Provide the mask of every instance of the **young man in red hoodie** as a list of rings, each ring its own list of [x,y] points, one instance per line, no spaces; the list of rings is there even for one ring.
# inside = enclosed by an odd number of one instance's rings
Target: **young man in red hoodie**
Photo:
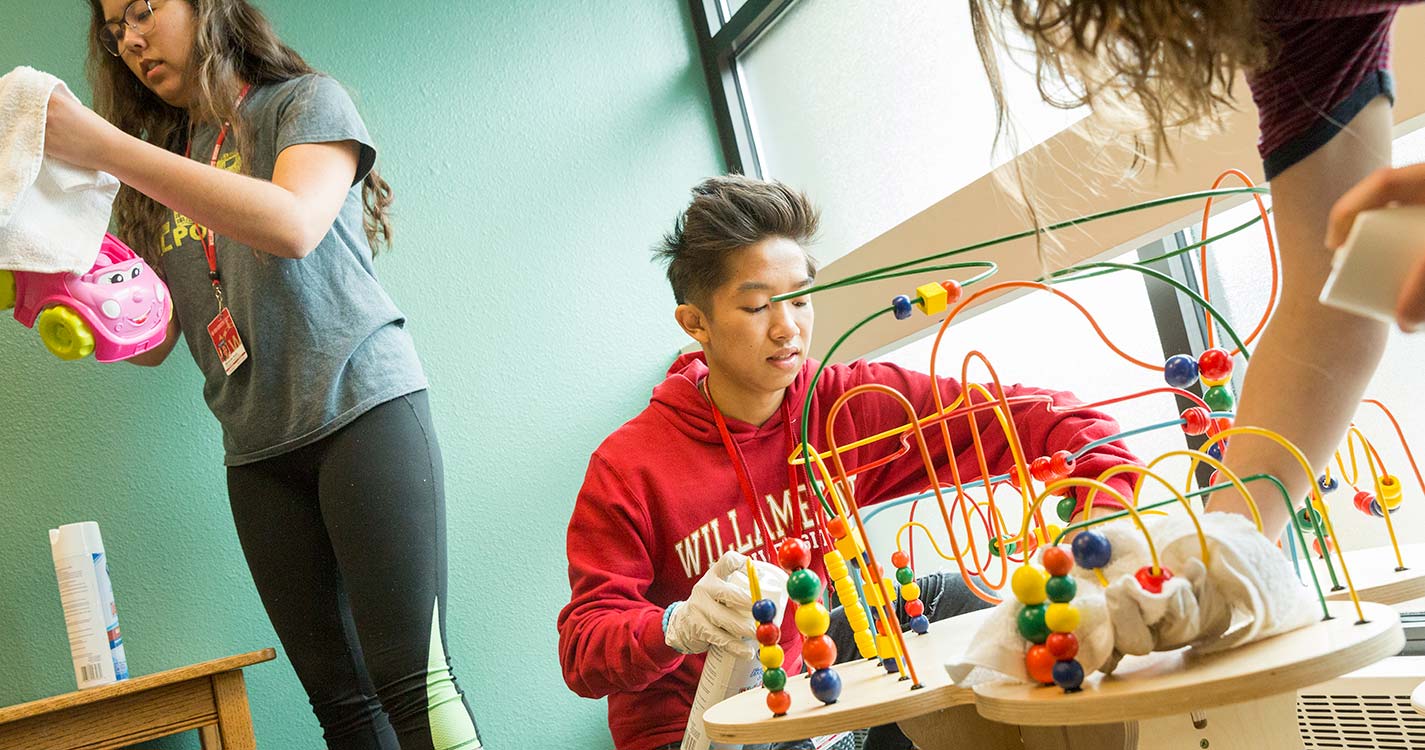
[[[778,183],[730,175],[704,181],[660,249],[677,302],[675,318],[703,351],[678,357],[644,411],[609,436],[593,454],[567,531],[571,600],[559,615],[560,656],[566,682],[578,695],[608,698],[610,729],[619,750],[657,750],[681,742],[708,647],[751,648],[754,631],[745,579],[734,576],[749,557],[772,563],[772,546],[786,536],[801,537],[813,550],[813,570],[826,579],[821,557],[831,542],[818,529],[814,496],[788,462],[801,433],[801,409],[818,363],[808,360],[814,316],[809,296],[772,303],[771,297],[811,286],[817,268],[802,246],[816,233],[817,213],[804,196]],[[1085,409],[1071,394],[1015,385],[1004,389],[1006,397],[1041,395],[1011,410],[1026,457],[1044,456],[1120,432],[1117,424],[1104,413]],[[860,361],[826,367],[815,388],[809,428],[811,445],[826,447],[825,420],[836,398],[855,386],[872,383],[894,387],[923,415],[934,412],[931,378],[893,365]],[[920,458],[913,454],[855,476],[854,497],[863,506],[922,491],[928,484]],[[837,439],[841,445],[906,424],[905,410],[885,395],[858,396],[837,418]],[[956,575],[921,580],[927,617],[940,619],[983,606]],[[977,422],[991,470],[1002,474],[1013,464],[1006,437],[992,415]],[[962,481],[981,476],[967,419],[947,423]],[[1072,474],[1091,477],[1114,465],[1137,461],[1121,444],[1108,443],[1079,458]],[[781,643],[788,673],[800,672],[800,636],[791,617],[784,617]],[[832,614],[841,660],[858,656],[840,609]],[[847,469],[886,455],[887,445],[871,445],[848,452]],[[937,383],[946,404],[960,396],[960,382],[942,378]],[[946,456],[940,429],[925,430],[932,456]]]

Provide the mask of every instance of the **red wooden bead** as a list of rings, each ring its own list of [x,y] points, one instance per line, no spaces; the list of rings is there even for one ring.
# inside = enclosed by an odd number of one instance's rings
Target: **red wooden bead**
[[[1072,556],[1059,546],[1049,546],[1044,549],[1040,562],[1051,576],[1067,576],[1072,569],[1073,561]]]
[[[778,545],[778,559],[781,567],[789,571],[793,571],[807,567],[811,561],[811,554],[808,545],[799,538],[787,537]]]
[[[1215,486],[1222,483],[1224,481],[1221,475],[1220,471],[1214,470],[1209,480],[1209,486]]]
[[[1054,475],[1058,477],[1068,477],[1073,471],[1075,467],[1075,462],[1072,457],[1072,453],[1066,450],[1061,450],[1054,453],[1051,459],[1051,468]]]
[[[1026,666],[1031,679],[1042,684],[1053,684],[1052,672],[1054,664],[1057,660],[1044,643],[1031,646],[1026,654]]]
[[[1320,557],[1324,557],[1324,554],[1321,549],[1319,538],[1313,537],[1312,542],[1313,551]],[[1328,538],[1326,543],[1327,551],[1335,551],[1335,542]]]
[[[1172,571],[1165,567],[1160,567],[1160,573],[1155,575],[1151,566],[1143,566],[1135,573],[1135,577],[1142,588],[1151,593],[1161,593],[1164,583],[1173,577]]]
[[[1217,348],[1212,348],[1204,351],[1198,358],[1198,364],[1200,376],[1203,380],[1220,381],[1227,379],[1231,374],[1233,367],[1231,355],[1225,349]]]
[[[1034,479],[1042,483],[1050,482],[1054,477],[1051,468],[1051,461],[1049,457],[1043,456],[1033,459],[1029,467],[1029,472]]]
[[[847,533],[845,521],[839,517],[834,517],[827,522],[827,530],[833,539],[840,539],[845,537]]]
[[[803,660],[814,669],[823,669],[831,667],[836,661],[837,652],[835,643],[827,634],[813,637],[806,638],[803,644],[802,652]]]
[[[909,567],[910,561],[908,554],[900,550],[898,550],[892,554],[891,559],[893,567],[900,568]]]
[[[791,703],[791,696],[785,691],[777,691],[773,692],[769,692],[766,701],[768,708],[773,712],[774,716],[781,716],[786,714],[790,707]]]
[[[1371,493],[1366,491],[1359,491],[1354,498],[1353,503],[1356,509],[1368,515],[1372,515],[1370,505],[1375,499]]]
[[[1195,406],[1185,409],[1180,416],[1185,420],[1183,431],[1189,435],[1203,435],[1209,428],[1210,418],[1208,410],[1202,407]]]
[[[759,625],[756,631],[756,636],[759,643],[766,646],[777,645],[779,642],[781,634],[781,627],[773,623],[764,623]]]
[[[1072,633],[1051,633],[1044,644],[1057,661],[1075,658],[1079,645],[1076,636]]]
[[[962,286],[956,281],[952,280],[940,281],[940,286],[947,292],[946,305],[954,304],[959,300],[962,294]]]
[[[908,617],[912,618],[920,616],[924,613],[924,604],[919,598],[905,603],[905,612]]]
[[[1232,428],[1234,424],[1233,418],[1228,417],[1215,417],[1209,426],[1207,434],[1210,436],[1215,436],[1219,433]]]

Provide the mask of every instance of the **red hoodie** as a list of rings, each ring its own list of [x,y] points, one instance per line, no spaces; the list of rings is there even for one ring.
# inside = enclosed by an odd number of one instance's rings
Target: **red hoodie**
[[[566,534],[572,599],[559,615],[560,657],[565,680],[575,693],[590,698],[608,697],[610,730],[619,750],[647,750],[682,741],[705,656],[680,654],[665,644],[661,619],[667,605],[687,598],[697,580],[726,550],[733,549],[765,559],[760,531],[753,520],[711,411],[698,386],[709,370],[701,353],[682,355],[654,391],[649,407],[609,436],[593,454]],[[727,428],[740,449],[775,541],[787,533],[799,535],[815,548],[827,546],[816,528],[815,497],[803,486],[798,504],[788,488],[788,443],[781,409],[760,428],[728,417]],[[1053,406],[1039,400],[1012,407],[1024,454],[1030,459],[1120,432],[1117,422],[1101,412],[1073,408],[1081,404],[1069,393],[1015,386],[1006,388],[1006,396],[1042,395],[1052,398]],[[898,389],[922,415],[935,411],[929,376],[888,364],[860,362],[826,367],[812,403],[811,444],[825,450],[824,420],[837,397],[859,384],[878,383]],[[908,455],[855,477],[855,497],[864,506],[922,491],[928,482],[917,450]],[[885,395],[858,396],[837,419],[838,445],[906,424],[905,410]],[[978,422],[991,471],[1002,474],[1013,463],[1006,439],[993,416],[985,413]],[[1138,462],[1120,443],[1106,444],[1078,459],[1074,475],[1093,477],[1113,465]],[[980,478],[966,418],[948,422],[962,481]],[[801,406],[818,363],[808,361],[788,390],[795,432],[800,437]],[[800,672],[800,639],[791,616],[784,618],[782,641],[787,672]],[[851,451],[845,462],[847,470],[885,455],[899,445],[891,440]],[[959,381],[940,379],[942,397],[947,404],[960,395]],[[945,456],[940,429],[927,429],[932,456]],[[826,580],[820,554],[814,554],[816,573]],[[1129,479],[1121,475],[1111,484],[1126,492]]]

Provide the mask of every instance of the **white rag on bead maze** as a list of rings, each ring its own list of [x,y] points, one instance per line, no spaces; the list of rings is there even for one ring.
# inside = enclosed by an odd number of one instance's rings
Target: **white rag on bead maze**
[[[1081,612],[1078,659],[1085,672],[1111,672],[1123,655],[1173,650],[1188,645],[1203,653],[1239,646],[1310,624],[1320,617],[1311,591],[1298,580],[1290,562],[1243,516],[1226,513],[1207,513],[1199,516],[1208,544],[1208,564],[1203,566],[1201,546],[1190,518],[1181,515],[1155,516],[1144,520],[1150,534],[1157,544],[1161,564],[1176,574],[1163,584],[1161,593],[1148,592],[1134,579],[1134,572],[1151,561],[1143,535],[1127,518],[1094,528],[1111,542],[1114,555],[1102,570],[1109,585],[1105,588],[1093,573],[1076,565],[1073,572],[1079,590],[1072,603]],[[964,655],[945,666],[953,681],[963,686],[1005,678],[1029,683],[1024,656],[1028,644],[1016,629],[1016,614],[1023,605],[1008,597],[982,627]]]

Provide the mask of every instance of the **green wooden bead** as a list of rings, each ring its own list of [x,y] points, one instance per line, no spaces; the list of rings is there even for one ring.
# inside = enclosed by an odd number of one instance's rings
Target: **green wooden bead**
[[[1017,626],[1022,637],[1036,644],[1043,643],[1048,637],[1050,630],[1045,620],[1046,608],[1044,604],[1023,606],[1017,617]]]
[[[787,675],[784,669],[780,668],[775,668],[764,671],[762,679],[764,686],[770,691],[778,691],[783,689],[787,681]]]
[[[1059,518],[1066,523],[1070,521],[1077,506],[1077,502],[1075,498],[1071,496],[1067,496],[1060,499],[1056,508]]]
[[[789,597],[800,604],[807,604],[815,600],[819,597],[821,589],[821,583],[818,576],[808,569],[801,569],[793,572],[789,577],[786,586]]]
[[[1214,386],[1207,389],[1203,395],[1203,400],[1211,410],[1218,412],[1230,412],[1235,410],[1235,397],[1228,386]]]
[[[1065,603],[1071,601],[1076,594],[1077,588],[1076,580],[1068,576],[1052,576],[1046,584],[1046,592],[1050,600],[1057,603]]]
[[[903,585],[910,583],[914,580],[914,573],[912,569],[908,567],[902,567],[896,570],[896,576],[897,582]]]

